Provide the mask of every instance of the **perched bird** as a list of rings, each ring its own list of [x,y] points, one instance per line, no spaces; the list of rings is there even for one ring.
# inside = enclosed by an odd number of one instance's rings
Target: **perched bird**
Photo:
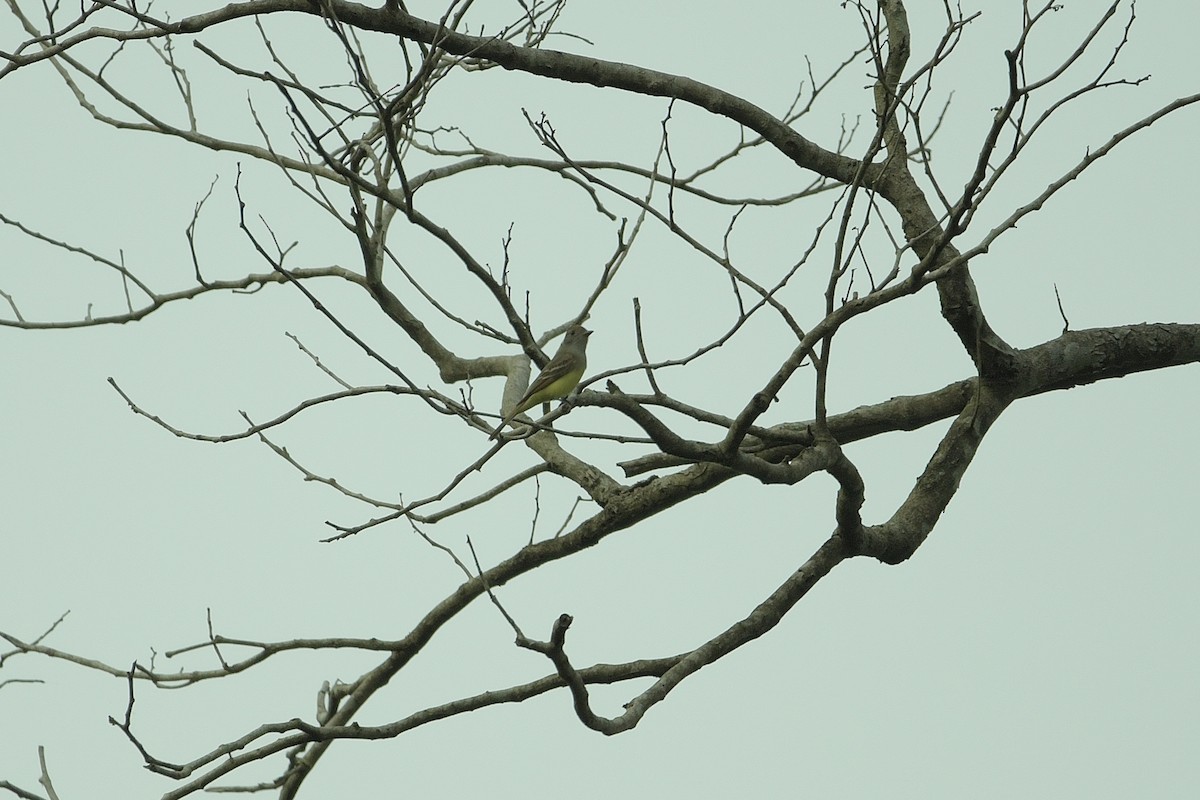
[[[579,383],[586,369],[586,344],[591,331],[577,325],[568,329],[558,350],[551,360],[532,383],[525,394],[504,417],[501,423],[491,434],[490,439],[496,439],[502,430],[519,414],[542,403],[568,396]]]

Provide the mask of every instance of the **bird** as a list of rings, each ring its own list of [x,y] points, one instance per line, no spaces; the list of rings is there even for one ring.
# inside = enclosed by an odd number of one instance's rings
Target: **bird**
[[[496,439],[504,428],[518,415],[542,403],[568,396],[579,383],[586,369],[586,343],[592,332],[577,324],[568,329],[557,352],[533,382],[523,396],[503,418],[500,424],[488,438]]]

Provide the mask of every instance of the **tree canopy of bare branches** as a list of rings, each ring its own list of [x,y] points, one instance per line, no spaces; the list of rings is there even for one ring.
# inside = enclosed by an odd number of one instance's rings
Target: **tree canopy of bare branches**
[[[899,0],[848,2],[835,12],[837,58],[805,58],[806,32],[750,90],[672,72],[664,59],[605,54],[613,44],[576,27],[564,0],[503,4],[386,2],[378,9],[343,0],[255,0],[182,9],[116,0],[61,6],[10,1],[0,46],[0,92],[34,74],[57,84],[45,103],[75,103],[70,137],[102,158],[108,137],[142,137],[147,150],[86,222],[81,215],[25,215],[10,191],[0,206],[1,248],[37,248],[36,274],[0,265],[1,335],[46,338],[64,329],[130,328],[130,336],[190,305],[235,297],[240,308],[281,301],[317,333],[288,334],[309,381],[304,396],[213,429],[176,418],[169,399],[109,376],[107,389],[160,438],[258,446],[303,483],[322,486],[344,503],[313,537],[346,553],[375,537],[403,537],[456,573],[419,612],[359,635],[248,638],[223,634],[211,614],[202,640],[126,664],[75,649],[60,609],[38,630],[17,630],[0,614],[0,691],[21,691],[26,669],[57,662],[120,682],[127,702],[109,721],[147,770],[172,781],[165,799],[221,788],[297,796],[337,749],[400,736],[475,710],[566,694],[579,725],[609,736],[631,730],[696,674],[772,631],[838,566],[857,559],[897,566],[919,555],[1002,417],[1027,399],[1200,361],[1200,320],[1178,319],[1075,328],[1070,296],[1054,300],[1054,335],[1028,342],[1026,329],[995,317],[975,274],[1096,169],[1155,127],[1195,123],[1196,92],[1138,110],[1149,76],[1125,69],[1140,8],[1126,0],[1064,12],[1056,5],[1010,4],[998,48],[975,36],[988,14],[948,3],[918,12]],[[587,618],[507,600],[517,585],[691,504],[748,483],[790,492],[820,481],[833,487],[820,508],[790,500],[771,521],[805,551],[731,620],[709,619],[683,648],[592,658],[573,651],[572,630]],[[140,732],[137,711],[159,689],[195,690],[315,654],[345,677],[309,684],[316,703],[231,732],[183,757]],[[526,677],[391,714],[379,698],[471,609],[481,607],[516,640]],[[167,235],[171,250],[106,241],[102,227],[125,225],[112,208],[158,205],[159,197],[139,196],[140,174],[170,175],[204,152],[217,172],[203,187],[177,182],[190,219]],[[567,401],[531,411],[494,442],[488,436],[572,324],[593,328],[589,372]],[[393,454],[396,472],[361,481],[288,441],[292,427],[343,414],[349,426],[369,403],[376,410],[357,453]],[[875,472],[862,445],[921,430],[934,438],[891,508],[866,505]],[[1038,166],[1040,149],[1063,143],[1063,121],[1092,113],[1099,103],[1118,116],[1098,140],[1071,141],[1066,165]],[[44,756],[40,790],[0,783],[19,798],[58,797]],[[920,319],[938,346],[915,347],[898,314]],[[534,521],[505,502],[535,492]],[[309,592],[354,592],[352,580],[305,587]],[[543,495],[561,517],[539,529]],[[595,698],[600,686],[622,694],[617,707]],[[860,389],[853,373],[872,372],[870,389]],[[4,109],[37,125],[36,110]],[[686,25],[720,26],[700,12]],[[663,574],[661,593],[686,578]],[[490,642],[476,658],[497,659]]]

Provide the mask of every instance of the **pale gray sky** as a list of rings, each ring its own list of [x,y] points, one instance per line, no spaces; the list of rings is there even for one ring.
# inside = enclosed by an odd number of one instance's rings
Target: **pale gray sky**
[[[771,633],[689,679],[631,732],[607,739],[580,726],[565,692],[461,717],[386,742],[338,745],[309,781],[305,797],[794,796],[865,798],[1180,797],[1200,783],[1195,581],[1196,369],[1188,366],[1019,401],[993,429],[938,528],[911,561],[893,568],[859,559],[838,567]],[[371,511],[301,477],[260,443],[184,443],[130,412],[105,380],[111,376],[143,406],[181,428],[215,434],[239,429],[238,409],[262,420],[335,387],[284,335],[291,331],[349,381],[383,384],[389,376],[333,331],[295,291],[273,286],[250,296],[211,296],[166,308],[131,326],[43,332],[1,328],[0,630],[30,639],[71,610],[48,644],[122,666],[151,660],[161,669],[212,667],[208,654],[167,661],[163,652],[204,640],[209,607],[219,633],[258,640],[341,635],[395,638],[461,579],[452,564],[400,524],[327,545],[325,521],[360,523]],[[502,590],[501,597],[531,636],[545,636],[560,612],[575,615],[569,648],[577,665],[668,655],[693,647],[746,614],[830,534],[834,482],[820,478],[787,490],[742,479]],[[1074,329],[1150,321],[1195,322],[1200,292],[1194,241],[1199,179],[1195,108],[1167,119],[1120,147],[971,265],[992,326],[1020,347],[1053,338],[1061,329],[1055,283]],[[0,81],[0,214],[124,261],[161,291],[189,285],[192,269],[183,230],[215,175],[220,179],[197,231],[207,276],[267,270],[238,233],[232,185],[239,159],[92,123],[43,63]],[[578,2],[561,26],[594,42],[558,38],[549,45],[691,76],[782,111],[807,67],[825,75],[861,35],[857,14],[837,4],[748,3],[716,13],[692,3]],[[37,745],[44,745],[61,798],[151,798],[171,790],[105,720],[125,713],[126,685],[64,665],[24,656],[6,663],[0,679],[38,677],[47,682],[0,687],[0,778],[37,790]],[[583,195],[546,176],[504,170],[428,191],[425,206],[494,266],[511,221],[513,283],[531,291],[535,323],[548,328],[575,311],[613,242]],[[416,400],[365,398],[305,415],[275,437],[308,466],[370,494],[416,498],[433,492],[485,449],[481,437],[448,420],[431,421]],[[650,162],[666,103],[496,71],[447,83],[422,122],[463,125],[481,146],[539,154],[520,111],[547,115],[577,157]],[[1068,108],[991,201],[969,243],[1114,133],[1169,100],[1198,91],[1193,44],[1200,8],[1190,3],[1142,3],[1117,76],[1151,81],[1105,91]],[[321,681],[354,678],[376,662],[368,656],[281,657],[247,674],[177,692],[140,691],[134,724],[158,757],[185,762],[265,722],[312,715]],[[686,353],[733,314],[723,275],[658,230],[648,230],[592,319],[592,371],[635,362],[630,307],[638,296],[662,356]],[[831,411],[930,389],[969,375],[970,363],[926,292],[845,329],[831,373]],[[512,632],[489,604],[477,603],[371,703],[359,722],[380,724],[430,704],[547,675],[546,659],[511,646]],[[960,188],[1005,87],[1004,52],[1019,34],[1019,3],[989,4],[938,77],[955,98],[934,149],[939,180]],[[37,245],[0,227],[0,283],[29,319],[66,319],[121,310],[121,282],[95,264]],[[242,191],[305,265],[356,264],[354,239],[289,194],[277,172],[245,162]],[[867,522],[884,520],[908,491],[946,425],[851,447],[867,485]],[[469,534],[488,565],[528,540],[535,501],[532,487],[428,531],[465,557]],[[734,254],[767,271],[795,261],[825,206],[749,220]],[[696,375],[670,375],[671,390],[732,412],[767,374],[739,350]],[[437,380],[415,350],[356,294],[326,282],[321,298],[421,382]],[[226,79],[184,46],[203,127],[247,132],[246,86]],[[799,129],[829,146],[845,118],[871,124],[867,65],[854,65]],[[468,319],[501,320],[443,253],[410,236],[401,250]],[[671,147],[683,173],[736,141],[737,130],[677,106]],[[341,51],[320,24],[292,14],[266,22],[276,44],[337,74]],[[1031,68],[1055,63],[1100,13],[1091,3],[1070,3],[1034,38]],[[809,180],[779,158],[761,156],[723,188],[735,194],[791,190]],[[113,65],[113,80],[140,80],[139,97],[180,114],[164,78],[138,76],[133,55]],[[576,495],[547,479],[540,495],[539,536],[560,526]],[[517,444],[463,489],[466,497],[535,458]],[[786,392],[771,421],[811,416],[807,376]],[[926,59],[942,20],[913,11],[914,65]],[[637,688],[596,689],[599,713],[614,715]],[[609,469],[631,451],[594,444],[580,450]],[[582,428],[614,425],[604,412],[580,408],[570,420]],[[248,38],[215,38],[229,56],[257,58]],[[500,380],[473,386],[479,404],[498,403]],[[724,222],[694,217],[694,224],[718,245]],[[276,115],[279,98],[255,86],[256,108]],[[0,24],[0,50],[21,39],[8,19]],[[448,327],[438,331],[455,348],[479,345]],[[807,287],[824,285],[821,261]]]

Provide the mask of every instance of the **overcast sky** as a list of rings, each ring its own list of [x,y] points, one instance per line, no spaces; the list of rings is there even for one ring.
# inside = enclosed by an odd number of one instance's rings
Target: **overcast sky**
[[[337,745],[308,782],[305,796],[676,797],[1178,797],[1200,783],[1195,508],[1197,371],[1193,365],[1018,401],[995,425],[938,528],[910,561],[892,568],[858,558],[835,569],[773,632],[690,678],[630,732],[609,739],[582,728],[564,691],[432,725],[392,741]],[[256,440],[219,445],[182,441],[130,412],[107,379],[173,425],[211,435],[240,429],[239,409],[260,421],[336,387],[285,334],[294,334],[346,380],[369,385],[390,379],[291,290],[272,286],[254,294],[210,296],[168,307],[135,324],[64,331],[0,330],[0,631],[31,640],[70,610],[47,644],[123,667],[137,661],[164,670],[214,667],[209,653],[167,660],[164,652],[205,640],[208,609],[219,634],[263,640],[342,635],[396,638],[462,579],[451,562],[398,523],[331,545],[325,521],[356,525],[372,511],[304,477]],[[268,270],[238,233],[233,178],[243,162],[242,193],[285,243],[297,241],[293,265],[357,264],[357,244],[264,166],[149,134],[114,131],[90,120],[44,63],[0,80],[0,214],[125,262],[162,292],[191,285],[193,270],[184,233],[195,205],[219,179],[197,227],[197,253],[208,277]],[[569,648],[576,665],[664,656],[692,648],[743,616],[825,541],[833,526],[833,481],[819,476],[797,487],[765,487],[743,478],[503,589],[502,600],[531,636],[544,638],[560,612],[575,615]],[[1200,287],[1195,248],[1198,113],[1191,108],[1126,142],[971,265],[990,324],[1017,347],[1047,341],[1062,331],[1055,286],[1073,329],[1146,322],[1197,322]],[[589,39],[554,38],[547,45],[690,76],[782,112],[808,69],[828,75],[862,36],[857,13],[838,4],[747,3],[715,14],[690,3],[579,2],[564,13],[561,28]],[[61,798],[156,798],[171,789],[106,720],[125,713],[125,683],[29,656],[6,662],[0,679],[43,678],[0,686],[0,778],[35,791],[41,744]],[[547,329],[574,314],[612,247],[612,230],[556,178],[502,170],[430,190],[427,209],[496,267],[510,222],[513,285],[530,295],[535,324]],[[407,399],[369,397],[308,413],[274,437],[307,466],[371,495],[409,499],[433,493],[486,448],[481,437]],[[421,123],[463,126],[479,145],[541,156],[520,110],[547,115],[577,158],[652,160],[667,103],[493,70],[446,83]],[[1176,97],[1197,92],[1195,3],[1142,3],[1116,77],[1152,79],[1100,93],[1066,109],[993,199],[968,244],[1117,131]],[[322,680],[353,680],[378,659],[344,654],[279,658],[244,675],[169,693],[140,688],[134,726],[159,758],[185,762],[266,722],[312,716]],[[636,362],[630,302],[640,298],[660,357],[683,355],[730,322],[725,278],[661,230],[649,230],[591,320],[590,372]],[[841,333],[831,374],[831,412],[938,387],[970,375],[970,363],[926,291]],[[491,606],[476,602],[357,718],[363,725],[386,722],[428,705],[545,676],[549,662],[511,644],[512,632]],[[932,149],[940,181],[962,187],[1006,83],[1004,52],[1019,36],[1019,3],[987,6],[935,80],[954,100]],[[31,321],[120,312],[122,284],[97,264],[30,241],[0,226],[0,285]],[[578,493],[549,479],[427,531],[466,559],[468,534],[486,567],[528,542],[536,508],[538,537],[563,525]],[[884,521],[908,492],[946,425],[850,447],[867,483],[866,521]],[[695,374],[671,375],[671,391],[729,414],[741,406],[779,356],[767,331]],[[825,207],[758,216],[732,244],[741,261],[769,271],[794,261]],[[182,43],[202,127],[253,137],[247,91]],[[356,293],[327,281],[313,287],[359,333],[425,383],[437,378],[411,345]],[[853,64],[798,130],[829,147],[844,124],[872,123],[867,64]],[[265,21],[277,47],[332,83],[346,79],[337,42],[314,20],[294,14]],[[466,319],[503,320],[445,254],[410,236],[400,251]],[[671,147],[682,174],[735,143],[737,129],[677,106]],[[1077,2],[1052,15],[1031,43],[1031,73],[1055,65],[1094,22],[1097,4]],[[810,180],[778,156],[758,155],[722,189],[738,196],[793,191]],[[171,83],[131,54],[111,75],[181,119]],[[459,499],[535,462],[533,453],[513,444]],[[811,417],[810,385],[797,379],[769,421]],[[914,64],[923,63],[941,31],[941,17],[913,14]],[[208,40],[259,69],[251,29]],[[613,717],[642,686],[596,689],[597,712]],[[606,469],[645,451],[583,444],[580,451]],[[601,409],[573,410],[571,427],[617,430]],[[448,326],[434,332],[471,356],[482,342]],[[498,407],[501,380],[474,384],[475,402]],[[254,86],[255,107],[279,120],[279,97]],[[0,50],[11,51],[23,35],[9,19],[0,24]],[[724,224],[697,216],[693,223],[718,245]],[[239,778],[269,781],[280,766]]]

